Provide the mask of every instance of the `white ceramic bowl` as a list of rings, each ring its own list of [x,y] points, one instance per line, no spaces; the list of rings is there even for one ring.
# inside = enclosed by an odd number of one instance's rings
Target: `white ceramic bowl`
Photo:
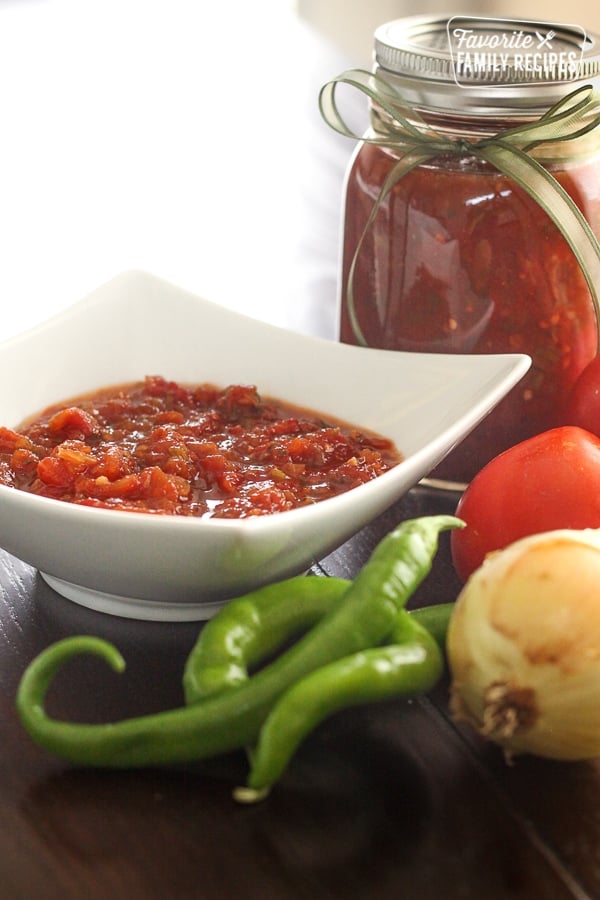
[[[12,427],[49,405],[98,388],[157,375],[182,382],[254,383],[261,393],[327,413],[390,437],[404,456],[403,462],[386,474],[347,493],[308,507],[246,520],[206,520],[89,508],[40,497],[0,485],[0,546],[40,570],[47,582],[63,596],[97,610],[142,619],[191,620],[208,618],[223,601],[262,584],[305,570],[391,505],[426,474],[473,428],[529,368],[529,358],[521,355],[481,356],[432,355],[371,350],[305,336],[272,326],[208,302],[148,274],[134,271],[118,276],[63,313],[0,346],[0,378],[4,387],[0,401],[0,424]]]

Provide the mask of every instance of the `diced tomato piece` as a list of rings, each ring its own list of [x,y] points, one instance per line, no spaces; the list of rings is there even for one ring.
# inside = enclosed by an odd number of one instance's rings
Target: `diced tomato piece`
[[[71,485],[77,474],[65,461],[55,456],[45,457],[38,462],[37,469],[38,478],[47,485],[59,487],[66,487]]]
[[[66,463],[74,468],[82,469],[95,464],[98,460],[90,452],[91,448],[82,442],[78,441],[64,441],[53,450],[53,455],[56,455]]]
[[[173,501],[177,501],[183,499],[189,495],[190,489],[189,483],[184,479],[177,476],[166,474],[158,467],[148,467],[140,474],[140,490],[145,497],[153,499],[164,499]]]
[[[84,436],[89,436],[99,430],[99,424],[93,415],[77,407],[69,407],[56,412],[48,421],[48,428],[50,432],[54,433],[63,431],[68,432],[76,432]]]
[[[159,424],[182,424],[185,420],[185,416],[180,411],[174,410],[169,410],[156,414],[155,421]]]
[[[271,513],[278,511],[284,511],[291,508],[293,503],[288,492],[271,487],[254,490],[248,493],[248,498],[253,507],[253,514]]]
[[[37,465],[37,475],[46,484],[59,487],[71,485],[76,477],[95,463],[97,459],[89,453],[90,448],[86,445],[79,441],[65,441],[54,448],[50,456],[42,458]]]
[[[100,456],[90,472],[90,475],[96,478],[103,476],[110,481],[115,481],[119,478],[132,472],[132,464],[130,456],[123,449],[116,446],[111,446]]]
[[[31,449],[33,445],[29,438],[7,427],[0,427],[0,453],[11,452],[18,448],[26,448]]]
[[[173,401],[185,403],[190,403],[190,390],[174,381],[168,381],[161,376],[148,376],[145,378],[144,389],[146,394],[150,396],[163,397],[169,396]]]
[[[204,459],[207,457],[215,455],[218,453],[218,447],[216,443],[208,441],[204,441],[200,442],[194,442],[189,445],[193,455],[199,459]]]
[[[38,456],[30,450],[26,448],[17,448],[11,456],[10,464],[15,472],[19,473],[23,473],[29,470],[35,469],[39,460]]]
[[[91,477],[87,476],[80,476],[75,480],[74,487],[76,494],[103,500],[114,498],[130,497],[138,493],[140,489],[140,479],[138,475],[128,474],[111,482],[106,476]]]
[[[268,434],[273,436],[298,434],[301,430],[300,424],[297,418],[285,418],[270,424],[266,430]]]
[[[235,421],[243,417],[257,412],[260,408],[260,399],[257,390],[254,386],[238,385],[233,385],[226,388],[219,397],[215,405],[220,414],[228,421]]]
[[[314,436],[310,438],[307,436],[298,436],[287,442],[286,448],[292,461],[306,464],[312,466],[319,466],[324,464],[326,457],[324,450],[320,443]]]
[[[216,485],[226,493],[232,493],[240,483],[240,476],[238,471],[234,465],[222,454],[213,454],[202,457],[199,468],[205,479],[207,488]]]

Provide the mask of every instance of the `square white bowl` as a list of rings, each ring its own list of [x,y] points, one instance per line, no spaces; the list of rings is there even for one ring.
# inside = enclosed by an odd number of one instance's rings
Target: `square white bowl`
[[[208,618],[224,601],[258,586],[305,570],[390,506],[423,477],[458,443],[520,379],[530,365],[529,357],[517,354],[474,356],[409,353],[358,348],[281,329],[211,303],[145,272],[131,271],[119,275],[64,312],[29,331],[0,345],[0,378],[5,386],[0,402],[0,424],[11,428],[49,405],[104,387],[157,375],[184,383],[210,382],[222,387],[236,383],[255,384],[260,393],[316,410],[392,438],[404,460],[384,475],[344,494],[307,507],[243,520],[196,519],[92,508],[46,498],[0,485],[0,547],[40,570],[47,582],[63,596],[97,610],[139,619],[196,620]]]

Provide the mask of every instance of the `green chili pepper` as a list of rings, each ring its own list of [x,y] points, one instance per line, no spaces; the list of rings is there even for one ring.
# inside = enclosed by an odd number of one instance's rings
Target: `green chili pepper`
[[[241,802],[254,802],[264,797],[282,774],[302,740],[324,719],[335,712],[350,706],[402,696],[406,697],[432,688],[443,673],[444,665],[442,653],[434,637],[408,612],[400,612],[397,627],[390,637],[390,644],[379,648],[367,649],[333,662],[309,674],[289,688],[276,703],[261,729],[257,746],[251,757],[251,770],[246,787],[237,788],[233,795]]]
[[[453,602],[450,603],[438,604],[413,610],[410,611],[410,616],[429,632],[436,641],[442,652],[445,652],[447,633],[451,616],[455,606]]]
[[[24,674],[17,693],[17,708],[23,724],[35,741],[60,756],[78,764],[112,767],[147,766],[198,760],[254,744],[263,723],[276,700],[287,688],[312,671],[332,661],[381,643],[390,633],[408,598],[430,571],[440,531],[464,525],[455,517],[443,515],[409,520],[400,525],[380,542],[345,594],[343,602],[336,605],[308,633],[277,659],[239,687],[225,691],[196,704],[155,714],[107,724],[74,724],[51,719],[45,712],[44,699],[54,674],[67,659],[82,652],[97,654],[118,671],[124,667],[123,659],[111,644],[96,638],[70,638],[52,645],[32,662]]]
[[[196,703],[223,690],[237,687],[249,679],[249,670],[277,651],[283,644],[321,619],[343,597],[352,582],[344,579],[307,576],[302,575],[269,585],[238,598],[225,605],[203,628],[186,662],[182,679],[186,704]]]
[[[223,690],[234,688],[248,680],[249,670],[277,651],[287,640],[318,622],[334,604],[340,601],[352,582],[348,579],[298,576],[267,586],[235,599],[222,608],[203,628],[185,664],[183,682],[186,704],[196,703]],[[411,611],[411,615],[432,633],[443,651],[452,604],[441,604]]]

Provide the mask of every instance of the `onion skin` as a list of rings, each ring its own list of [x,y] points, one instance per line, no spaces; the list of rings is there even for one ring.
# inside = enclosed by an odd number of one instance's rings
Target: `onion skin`
[[[522,752],[565,761],[600,757],[600,530],[555,530],[521,539],[505,549],[491,554],[469,579],[459,595],[450,623],[447,642],[448,662],[452,678],[451,707],[455,718],[468,721],[479,733],[503,747],[508,757]]]

